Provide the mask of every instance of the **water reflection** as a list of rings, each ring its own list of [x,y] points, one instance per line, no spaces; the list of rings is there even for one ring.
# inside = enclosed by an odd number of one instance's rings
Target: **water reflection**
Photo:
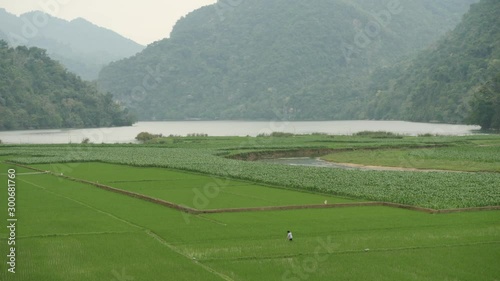
[[[352,170],[353,169],[364,169],[362,168],[350,167],[350,166],[334,163],[323,160],[319,158],[301,157],[295,158],[289,158],[267,159],[258,160],[261,162],[276,164],[290,165],[295,166],[301,166],[322,167],[326,167]]]
[[[129,127],[82,129],[40,130],[10,131],[0,132],[0,139],[3,143],[26,144],[24,143],[42,144],[79,143],[86,138],[93,143],[124,143],[135,142],[135,137],[141,132],[148,132],[154,134],[185,136],[192,133],[207,134],[211,136],[256,136],[260,134],[269,134],[273,132],[282,132],[296,134],[305,134],[320,133],[334,135],[350,135],[363,131],[385,131],[400,134],[414,136],[423,134],[442,135],[465,135],[474,134],[473,130],[478,130],[479,126],[421,123],[398,121],[312,121],[308,122],[270,121],[179,121],[175,122],[140,122]]]

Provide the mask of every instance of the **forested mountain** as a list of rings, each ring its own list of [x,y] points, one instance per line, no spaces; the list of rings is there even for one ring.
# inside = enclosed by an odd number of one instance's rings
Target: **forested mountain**
[[[497,71],[497,74],[489,81],[484,84],[475,91],[470,103],[471,109],[467,121],[471,124],[475,124],[479,125],[486,130],[493,129],[500,130],[500,71]]]
[[[366,108],[368,101],[367,90],[371,73],[378,67],[392,65],[403,57],[428,46],[454,27],[475,0],[401,0],[397,1],[375,0],[322,0],[300,1],[278,0],[250,0],[234,2],[221,0],[217,4],[201,8],[178,21],[169,38],[151,45],[138,55],[111,64],[102,70],[98,81],[99,86],[136,110],[142,120],[188,119],[192,118],[211,119],[276,119],[307,120],[332,119],[355,119],[366,118]]]
[[[454,123],[462,123],[470,114],[471,109],[469,105],[474,94],[482,89],[485,84],[491,85],[493,89],[498,89],[494,82],[496,76],[500,75],[500,0],[481,0],[481,2],[471,6],[470,12],[464,16],[463,21],[451,32],[430,48],[422,52],[414,59],[403,62],[394,67],[381,70],[375,73],[371,88],[373,95],[377,97],[370,105],[369,116],[378,119],[401,119],[415,121],[432,121]],[[481,120],[470,121],[487,128]],[[476,101],[474,110],[480,110]],[[475,116],[484,115],[476,112]],[[500,111],[500,106],[497,102],[498,110]],[[500,112],[496,116],[500,119]],[[500,127],[500,121],[496,128]]]
[[[97,127],[131,125],[133,118],[114,101],[111,94],[102,94],[98,92],[96,86],[89,82],[83,81],[75,75],[69,72],[59,63],[51,59],[46,55],[45,50],[33,47],[29,48],[22,46],[10,48],[5,41],[0,40],[0,130],[28,129]]]
[[[19,17],[9,13],[4,9],[0,9],[0,37],[14,47],[20,45],[33,46],[45,49],[52,58],[58,60],[71,71],[88,80],[96,79],[101,68],[112,61],[129,57],[141,51],[144,47],[110,30],[99,27],[81,18],[70,21],[59,19],[38,11],[24,14]]]

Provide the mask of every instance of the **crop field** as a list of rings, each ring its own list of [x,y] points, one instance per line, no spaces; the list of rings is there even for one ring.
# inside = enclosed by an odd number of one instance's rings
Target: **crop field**
[[[149,168],[101,163],[89,162],[85,163],[74,163],[73,168],[64,175],[96,182],[117,188],[141,194],[197,209],[240,208],[252,207],[321,204],[326,200],[330,203],[339,203],[354,202],[355,200],[344,199],[322,194],[317,194],[267,187],[246,182],[203,175],[170,170],[162,168]],[[51,164],[47,165],[32,165],[37,169],[53,171],[60,171],[64,164]]]
[[[500,205],[500,173],[423,173],[419,172],[371,171],[344,170],[325,168],[291,166],[234,160],[218,156],[225,153],[224,149],[157,147],[153,146],[137,147],[97,145],[80,147],[68,146],[59,147],[53,146],[32,147],[28,149],[21,147],[14,147],[9,151],[14,154],[8,158],[20,163],[32,165],[37,164],[64,163],[51,171],[67,174],[71,172],[79,162],[102,162],[143,167],[160,167],[195,172],[220,177],[254,182],[262,184],[320,193],[366,201],[384,201],[437,209],[495,206]]]
[[[238,146],[234,140],[223,141],[218,147],[216,139],[199,140],[185,139],[181,142],[153,145],[106,145],[0,146],[0,178],[6,183],[7,169],[16,169],[17,201],[16,274],[8,273],[6,261],[8,234],[0,230],[0,280],[39,280],[43,281],[74,280],[235,280],[316,280],[500,280],[500,211],[484,211],[431,214],[396,208],[378,206],[268,211],[250,211],[192,215],[150,202],[61,177],[60,174],[142,194],[202,210],[211,209],[299,205],[354,202],[377,200],[437,208],[500,206],[500,172],[391,172],[346,170],[266,164],[228,159],[221,156],[240,151],[257,150]],[[497,143],[491,136],[483,139],[449,138],[431,141],[453,144],[431,150],[450,150],[435,153],[433,158],[440,159],[453,154],[453,148],[480,145],[488,149]],[[362,139],[358,142],[391,150],[383,143],[392,142],[391,146],[415,145],[415,139],[387,140]],[[301,140],[286,139],[283,143],[290,148],[310,147],[315,138],[305,138]],[[470,149],[469,154],[485,162],[497,156]],[[6,208],[0,212],[0,222],[7,223],[7,197],[1,194],[0,205]],[[5,162],[6,160],[19,162],[50,173],[40,173]],[[293,243],[286,240],[286,230],[291,230],[294,236]],[[262,150],[269,150],[278,144],[270,142]],[[316,140],[322,141],[327,138],[319,135]]]
[[[476,172],[500,172],[500,143],[495,144],[468,146],[463,146],[458,149],[455,147],[431,148],[423,149],[395,149],[373,150],[368,151],[364,150],[360,150],[336,152],[322,157],[322,159],[335,162],[360,164],[365,165],[385,166],[396,167],[426,169],[433,169],[463,171]]]

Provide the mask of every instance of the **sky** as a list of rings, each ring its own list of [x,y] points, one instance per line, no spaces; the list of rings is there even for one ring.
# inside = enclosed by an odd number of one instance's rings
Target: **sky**
[[[0,8],[4,8],[10,13],[18,15],[27,12],[35,10],[43,11],[53,16],[67,20],[71,20],[80,17],[85,19],[97,25],[114,31],[141,44],[146,45],[164,38],[168,37],[176,21],[190,12],[198,8],[218,2],[214,0],[102,0],[0,0]]]

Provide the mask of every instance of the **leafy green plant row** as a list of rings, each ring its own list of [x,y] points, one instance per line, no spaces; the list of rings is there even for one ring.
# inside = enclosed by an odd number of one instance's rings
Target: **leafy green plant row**
[[[417,172],[375,171],[342,170],[327,168],[288,166],[254,162],[249,162],[227,159],[213,155],[220,151],[212,149],[194,149],[137,147],[133,148],[116,146],[112,147],[59,147],[55,146],[42,151],[28,148],[18,148],[16,154],[23,154],[30,157],[19,157],[13,160],[24,164],[94,161],[150,167],[161,167],[192,171],[225,177],[240,179],[297,189],[328,193],[334,195],[370,200],[385,201],[438,209],[488,206],[493,205],[500,205],[500,174],[492,173],[456,173],[434,172],[425,173]],[[71,163],[65,168],[71,170]]]

